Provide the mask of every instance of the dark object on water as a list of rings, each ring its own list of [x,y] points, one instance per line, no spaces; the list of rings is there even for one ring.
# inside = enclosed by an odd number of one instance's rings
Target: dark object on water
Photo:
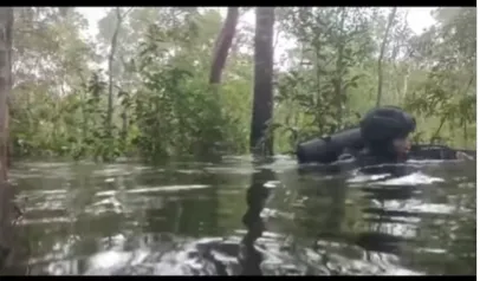
[[[398,107],[388,106],[385,107],[372,109],[366,114],[360,123],[361,134],[366,143],[376,146],[378,145],[382,146],[386,144],[390,141],[397,138],[405,138],[416,129],[416,121],[412,116]]]
[[[328,137],[318,138],[299,144],[296,151],[298,162],[303,163],[315,162],[325,164],[329,164],[339,160],[343,160],[344,156],[356,157],[358,159],[364,159],[359,162],[363,167],[365,163],[394,163],[400,160],[403,161],[407,159],[426,160],[476,159],[476,151],[470,150],[459,150],[450,148],[446,146],[434,145],[416,145],[412,146],[408,154],[399,156],[398,148],[394,147],[394,139],[406,139],[409,134],[415,130],[416,126],[416,121],[412,116],[400,108],[392,106],[386,106],[379,108],[375,108],[369,111],[360,122],[360,127],[341,131]]]
[[[475,159],[476,157],[476,150],[469,150],[453,149],[449,147],[442,145],[413,145],[409,153],[409,158],[417,160],[431,160],[435,159],[438,160],[457,159],[457,153],[460,152],[464,153],[471,157]]]
[[[342,154],[347,153],[357,152],[366,147],[372,155],[379,156],[386,158],[396,158],[397,156],[394,149],[392,147],[394,139],[407,137],[409,133],[415,130],[416,124],[415,119],[409,114],[400,108],[392,106],[386,106],[379,108],[375,108],[369,111],[360,122],[359,128],[345,130],[325,138],[319,138],[300,144],[297,148],[297,156],[299,163],[317,162],[327,164],[337,161]]]
[[[329,138],[314,139],[299,145],[297,151],[298,163],[306,163],[315,162],[325,164],[329,164],[337,161],[342,153],[347,149],[352,149],[358,152],[364,147],[362,138],[357,134],[359,130],[356,132],[352,129],[333,136]],[[421,160],[448,160],[457,159],[457,153],[461,152],[466,154],[476,160],[476,151],[474,150],[454,149],[447,146],[439,145],[426,145],[418,144],[416,145],[412,145],[410,152],[408,154],[408,159]],[[347,139],[350,135],[351,139]]]
[[[336,161],[341,154],[347,149],[360,150],[365,146],[361,135],[360,128],[354,128],[345,130],[327,137],[318,138],[299,144],[296,152],[299,163],[304,163],[315,162],[327,164]]]
[[[360,122],[360,126],[361,134],[367,150],[363,154],[361,165],[367,165],[375,163],[398,163],[406,160],[407,143],[395,145],[394,140],[405,140],[416,128],[415,118],[400,108],[391,106],[385,106],[387,107],[375,108],[369,111]]]

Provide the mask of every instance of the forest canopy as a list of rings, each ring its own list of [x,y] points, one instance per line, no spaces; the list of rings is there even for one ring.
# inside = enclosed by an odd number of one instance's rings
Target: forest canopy
[[[213,93],[209,85],[209,75],[216,39],[225,20],[219,10],[191,7],[110,8],[98,24],[98,35],[93,40],[84,36],[89,23],[77,8],[26,7],[14,9],[13,44],[13,89],[9,100],[11,151],[14,157],[59,156],[80,159],[90,158],[109,161],[121,157],[139,157],[147,161],[160,161],[176,157],[247,153],[249,148],[250,123],[252,116],[254,25],[241,20],[250,8],[240,8],[240,19],[226,63],[218,93]],[[408,11],[404,9],[300,7],[276,7],[275,12],[275,51],[278,47],[279,38],[292,42],[281,59],[274,64],[273,120],[269,123],[269,131],[274,137],[275,153],[291,152],[298,142],[354,125],[367,110],[379,104],[401,106],[416,116],[418,127],[413,140],[425,143],[442,143],[457,147],[474,147],[476,138],[476,8],[438,8],[432,12],[436,23],[419,34],[412,31],[406,20]]]

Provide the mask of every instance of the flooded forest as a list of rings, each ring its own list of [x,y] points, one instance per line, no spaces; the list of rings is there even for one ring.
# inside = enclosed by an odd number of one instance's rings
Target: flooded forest
[[[410,20],[419,8],[331,7],[239,7],[217,8],[195,7],[109,7],[105,8],[55,7],[0,8],[0,236],[0,275],[35,275],[357,275],[476,274],[476,176],[474,163],[413,163],[416,172],[402,179],[373,183],[356,174],[305,174],[298,171],[293,154],[298,143],[356,126],[369,109],[383,105],[397,105],[416,117],[417,127],[411,138],[415,143],[447,145],[459,149],[476,149],[476,7],[431,7],[427,13],[433,23],[419,30]]]

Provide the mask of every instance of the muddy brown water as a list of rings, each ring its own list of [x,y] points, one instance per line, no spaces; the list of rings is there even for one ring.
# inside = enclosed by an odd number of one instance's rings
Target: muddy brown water
[[[198,162],[176,162],[156,168],[134,163],[105,164],[53,162],[20,162],[9,174],[18,191],[17,200],[24,213],[17,226],[15,244],[17,259],[4,270],[4,274],[51,275],[353,275],[371,275],[476,274],[476,175],[474,162],[409,162],[411,172],[401,177],[384,179],[387,175],[363,175],[357,171],[330,174],[314,170],[300,172],[294,159],[279,156],[267,163],[253,163],[249,157],[225,157],[220,163]]]

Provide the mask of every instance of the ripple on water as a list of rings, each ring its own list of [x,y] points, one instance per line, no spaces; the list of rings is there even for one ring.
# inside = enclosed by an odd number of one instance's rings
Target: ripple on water
[[[250,157],[225,157],[223,163],[173,163],[164,167],[156,168],[126,163],[107,165],[88,163],[25,163],[23,169],[12,170],[12,178],[18,186],[19,196],[25,202],[24,217],[18,225],[25,229],[30,255],[16,264],[29,264],[33,274],[65,275],[70,274],[103,275],[238,275],[243,271],[239,258],[242,252],[241,241],[249,232],[241,220],[247,208],[245,199],[251,185],[266,190],[269,194],[265,207],[259,211],[266,228],[253,247],[261,256],[260,267],[264,275],[409,275],[432,274],[475,274],[475,221],[475,169],[452,164],[414,162],[415,173],[394,179],[388,174],[365,175],[353,172],[330,174],[313,169],[307,173],[298,173],[294,160],[281,156],[269,164],[252,165]]]

